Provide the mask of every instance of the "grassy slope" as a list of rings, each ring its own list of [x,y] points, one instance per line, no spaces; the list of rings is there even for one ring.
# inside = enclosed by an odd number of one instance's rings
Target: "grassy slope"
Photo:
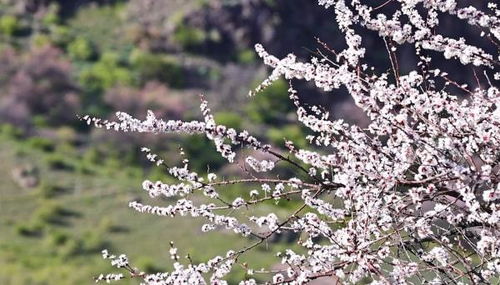
[[[116,253],[127,253],[131,261],[138,265],[153,264],[161,269],[167,269],[170,262],[168,251],[171,239],[179,247],[181,256],[188,254],[196,261],[204,261],[231,248],[235,249],[243,247],[254,241],[240,238],[232,234],[217,232],[202,235],[199,229],[203,221],[199,219],[185,218],[172,219],[138,214],[127,207],[127,202],[139,196],[148,201],[140,189],[141,180],[130,176],[120,169],[113,173],[99,174],[106,172],[95,165],[97,174],[82,174],[66,170],[51,170],[44,164],[45,153],[25,146],[22,142],[0,138],[0,212],[0,284],[89,284],[94,276],[114,270],[102,260],[97,249],[76,254],[67,254],[72,243],[67,242],[59,245],[49,242],[57,233],[63,233],[73,239],[87,241],[89,235],[101,239]],[[50,199],[42,199],[35,189],[21,189],[12,179],[11,170],[17,166],[31,164],[39,168],[42,181],[64,187],[66,192]],[[23,224],[29,224],[37,215],[37,211],[51,203],[57,203],[74,214],[62,218],[64,225],[46,225],[39,236],[31,237],[21,236],[16,229]],[[277,262],[270,254],[263,254],[271,249],[264,246],[241,259],[258,268]],[[230,278],[234,280],[242,278],[245,272],[239,268]],[[169,201],[155,201],[157,205],[167,205]],[[105,230],[111,225],[118,231]],[[283,245],[273,245],[274,252]]]

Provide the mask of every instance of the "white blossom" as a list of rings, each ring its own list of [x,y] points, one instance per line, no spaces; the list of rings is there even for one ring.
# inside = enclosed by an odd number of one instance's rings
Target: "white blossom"
[[[204,98],[200,106],[202,121],[162,120],[149,111],[144,121],[122,112],[117,112],[117,122],[85,116],[81,119],[95,126],[123,132],[203,134],[213,142],[215,150],[230,163],[244,161],[251,169],[243,168],[245,177],[227,177],[213,173],[199,174],[189,169],[189,163],[166,168],[176,183],[144,180],[142,187],[152,198],[169,197],[158,206],[136,201],[129,203],[129,207],[138,212],[164,217],[187,216],[204,221],[200,231],[224,230],[241,236],[249,246],[233,250],[202,263],[181,262],[177,248],[169,251],[175,262],[171,271],[143,275],[131,265],[125,255],[115,256],[103,250],[103,257],[109,259],[113,265],[139,277],[147,284],[227,284],[225,278],[238,263],[250,274],[270,272],[237,262],[250,250],[263,249],[273,238],[288,237],[303,249],[294,252],[288,243],[278,256],[284,269],[267,276],[275,283],[304,284],[319,277],[334,276],[346,284],[356,284],[369,277],[374,284],[412,284],[417,281],[427,284],[469,283],[487,284],[500,277],[500,157],[500,109],[498,41],[500,37],[499,11],[494,3],[489,3],[490,12],[471,6],[465,8],[454,0],[409,0],[387,1],[380,8],[368,0],[318,0],[319,5],[332,10],[333,20],[344,37],[338,40],[346,47],[327,56],[319,53],[307,62],[290,53],[282,58],[269,53],[262,44],[256,44],[255,50],[272,72],[250,95],[263,96],[259,92],[280,78],[308,81],[324,91],[346,90],[370,121],[366,128],[331,118],[326,106],[305,105],[294,88],[290,86],[289,98],[295,109],[298,122],[308,129],[307,144],[301,147],[287,140],[283,149],[264,144],[245,130],[239,131],[216,123]],[[489,48],[468,39],[441,34],[441,20],[450,17],[483,33],[493,46]],[[370,66],[364,57],[374,51],[366,48],[363,29],[378,35],[387,46],[388,60],[391,64],[389,71]],[[437,66],[436,53],[481,75],[476,87],[454,81],[445,66]],[[417,61],[414,71],[400,68],[395,61],[403,45],[414,48]],[[166,167],[165,161],[148,148],[141,148],[150,162]],[[227,185],[237,185],[242,192],[229,196],[224,192]],[[268,201],[280,203],[291,200],[295,208],[273,207]],[[242,147],[250,148],[252,152],[269,158],[261,161],[249,155]],[[101,275],[96,279],[110,281],[123,277],[116,275]],[[277,163],[289,166],[291,170],[274,169]],[[239,284],[257,284],[253,278]]]

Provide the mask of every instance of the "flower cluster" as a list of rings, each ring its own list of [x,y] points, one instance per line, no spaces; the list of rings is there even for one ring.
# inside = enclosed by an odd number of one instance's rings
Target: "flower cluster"
[[[239,284],[257,284],[252,274],[256,272],[267,273],[271,284],[303,284],[318,278],[354,284],[368,279],[374,284],[488,284],[500,278],[500,117],[499,61],[500,31],[499,10],[490,2],[490,12],[471,7],[462,7],[454,0],[389,0],[378,6],[359,0],[319,0],[319,4],[333,10],[338,27],[344,34],[345,49],[317,57],[303,63],[292,53],[281,59],[268,53],[262,45],[254,46],[257,53],[273,72],[250,94],[258,96],[258,92],[279,78],[310,81],[325,92],[344,88],[371,120],[366,129],[332,118],[322,107],[302,104],[297,91],[290,87],[290,99],[296,108],[298,121],[313,134],[306,136],[310,146],[302,149],[287,140],[283,150],[264,144],[246,131],[239,131],[216,123],[206,101],[202,100],[203,121],[166,121],[156,118],[151,111],[143,122],[124,113],[117,113],[117,122],[84,117],[87,123],[109,129],[160,134],[169,133],[203,134],[214,143],[216,150],[232,164],[239,155],[256,172],[246,172],[248,177],[221,179],[214,173],[200,174],[190,170],[187,163],[180,167],[169,167],[147,148],[143,149],[150,161],[168,168],[168,172],[178,183],[144,181],[143,187],[151,197],[166,196],[177,200],[164,208],[133,201],[128,206],[139,212],[168,217],[187,216],[206,219],[202,232],[226,229],[249,239],[252,244],[198,264],[180,262],[176,249],[170,250],[175,262],[172,271],[148,275],[137,273],[124,257],[110,257],[113,265],[125,269],[148,284],[226,284],[225,278],[236,264],[253,273]],[[291,233],[301,250],[287,249],[279,254],[283,270],[256,270],[238,262],[240,256],[263,245],[275,235]],[[379,73],[363,60],[370,51],[363,47],[362,29],[376,33],[383,39],[391,66],[390,71]],[[439,34],[440,19],[443,14],[481,31],[493,47],[470,43],[465,39]],[[473,70],[478,83],[475,90],[451,79],[449,74],[433,65],[436,53]],[[402,71],[398,65],[398,47],[411,44],[417,56],[416,70]],[[247,192],[229,202],[225,200],[220,188],[234,184],[249,185]],[[267,201],[278,203],[283,200],[297,201],[297,207],[285,215],[281,211],[262,213],[269,210]],[[295,177],[271,176],[277,164],[286,164],[297,173]],[[259,161],[235,145],[248,147],[274,159]],[[102,274],[98,279],[108,281],[119,277]],[[395,8],[393,13],[381,13],[390,6]],[[193,199],[198,192],[204,199]]]
[[[254,171],[259,172],[266,172],[272,170],[275,166],[274,162],[266,160],[259,161],[251,156],[249,156],[246,158],[246,162]]]

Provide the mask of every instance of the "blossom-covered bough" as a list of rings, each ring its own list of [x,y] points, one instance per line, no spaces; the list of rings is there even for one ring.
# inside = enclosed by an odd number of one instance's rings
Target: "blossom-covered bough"
[[[232,180],[218,179],[216,174],[201,175],[190,170],[188,164],[177,167],[169,166],[147,148],[143,149],[149,160],[167,168],[178,184],[144,181],[143,187],[151,197],[177,197],[172,205],[156,206],[133,202],[128,205],[138,212],[170,217],[188,215],[207,220],[202,230],[230,229],[244,238],[251,237],[254,243],[245,248],[237,249],[199,264],[181,261],[173,244],[170,252],[175,265],[170,272],[146,274],[130,265],[125,255],[117,257],[102,252],[117,267],[149,284],[225,284],[224,278],[239,261],[240,256],[266,242],[273,234],[288,231],[301,234],[297,242],[303,250],[286,250],[279,255],[283,268],[273,272],[269,284],[303,284],[321,277],[329,277],[332,283],[355,283],[368,279],[374,284],[485,284],[499,282],[500,270],[500,92],[495,85],[499,79],[500,12],[492,2],[484,12],[474,7],[460,7],[455,0],[389,0],[377,6],[372,1],[352,0],[319,0],[319,4],[334,11],[338,26],[345,36],[346,49],[337,52],[324,46],[333,55],[314,58],[309,62],[299,62],[293,54],[281,59],[267,53],[262,45],[256,45],[256,52],[272,70],[271,74],[255,91],[254,95],[280,77],[310,81],[325,92],[345,88],[371,121],[366,129],[331,118],[320,106],[303,106],[296,91],[290,86],[290,99],[295,104],[298,121],[314,133],[308,136],[309,149],[300,149],[290,141],[285,141],[284,151],[263,143],[245,131],[239,131],[216,123],[205,100],[201,103],[202,121],[163,121],[149,112],[145,121],[118,112],[116,122],[84,117],[89,124],[119,131],[145,132],[158,134],[171,133],[203,134],[214,143],[218,152],[230,163],[245,152],[235,150],[243,146],[265,153],[274,159],[260,160],[250,156],[242,158],[254,171],[251,176]],[[378,73],[364,62],[365,52],[360,30],[375,31],[384,40],[391,66],[390,72]],[[475,27],[492,46],[488,51],[461,38],[457,39],[435,33],[443,14]],[[433,64],[436,54],[475,70],[484,82],[473,89],[455,81]],[[296,199],[302,203],[285,217],[272,213],[244,218],[231,214],[243,208],[248,209],[261,203],[281,199]],[[396,55],[401,45],[411,46],[416,52],[418,63],[414,71],[401,73]],[[249,186],[248,195],[227,202],[219,193],[218,188],[231,184],[256,184],[262,185],[259,190]],[[276,164],[289,164],[299,173],[293,178],[271,178]],[[127,276],[122,274],[100,275],[97,280],[118,280]],[[211,203],[197,203],[191,197],[198,192],[204,194]],[[380,14],[389,5],[396,7],[393,13]],[[247,279],[239,284],[257,284],[255,279]],[[248,268],[249,276],[260,271]]]

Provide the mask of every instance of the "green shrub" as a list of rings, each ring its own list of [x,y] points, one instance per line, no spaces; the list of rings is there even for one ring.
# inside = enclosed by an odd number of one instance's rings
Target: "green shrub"
[[[151,273],[162,272],[165,270],[163,269],[158,267],[154,261],[150,258],[146,257],[139,257],[136,262],[136,266],[146,273]]]
[[[91,165],[88,163],[81,161],[74,166],[77,173],[84,174],[95,174],[95,170],[93,165]]]
[[[80,239],[70,238],[60,247],[58,251],[60,256],[65,257],[69,257],[80,254],[84,251],[83,244],[83,243]]]
[[[22,135],[22,130],[10,124],[4,123],[5,124],[0,124],[0,134],[8,138],[17,139],[19,139]]]
[[[84,69],[79,75],[79,80],[83,87],[92,92],[100,92],[116,85],[131,85],[133,82],[133,77],[130,71],[120,63],[118,55],[114,53],[104,53],[98,62]]]
[[[206,171],[208,166],[213,171],[218,169],[224,164],[224,160],[216,151],[215,147],[211,141],[200,135],[193,135],[185,139],[183,145],[185,151],[188,157],[197,159],[190,160],[190,165],[197,171]]]
[[[241,116],[236,113],[232,112],[219,112],[215,114],[214,115],[215,119],[218,124],[221,124],[232,128],[239,129],[241,128],[242,120]]]
[[[173,35],[173,40],[184,48],[189,49],[197,46],[204,42],[206,38],[206,35],[204,31],[198,28],[186,26],[182,24],[178,26]]]
[[[272,128],[268,130],[266,134],[268,138],[273,144],[278,145],[284,145],[284,139],[293,141],[295,146],[302,148],[306,146],[305,136],[301,130],[300,126],[294,125],[288,125],[281,128]]]
[[[46,164],[52,169],[55,170],[72,170],[74,169],[74,165],[68,161],[67,157],[59,153],[54,153],[52,154],[47,156],[45,159]]]
[[[255,53],[253,50],[249,49],[245,49],[240,51],[237,53],[237,60],[239,63],[246,64],[250,64],[255,63],[256,59]]]
[[[70,43],[68,44],[67,49],[68,54],[72,59],[79,60],[88,60],[92,58],[94,54],[94,50],[92,44],[86,39],[82,37],[78,37]]]
[[[47,152],[52,152],[55,148],[55,143],[51,140],[47,138],[41,137],[31,137],[26,140],[26,143],[29,147]]]
[[[120,50],[126,48],[130,43],[124,33],[123,10],[126,6],[126,1],[92,1],[96,3],[107,2],[109,4],[102,5],[82,5],[77,9],[76,14],[69,18],[66,23],[69,28],[71,35],[75,35],[83,37],[95,45],[95,48],[98,53],[111,50]],[[108,2],[121,2],[123,3],[111,4]]]
[[[116,173],[118,172],[116,171],[122,171],[119,169],[121,169],[123,164],[122,161],[117,158],[113,157],[108,157],[104,162],[103,167],[104,165],[104,170],[103,170],[106,175],[112,175]]]
[[[45,115],[39,114],[32,116],[32,121],[35,127],[40,128],[44,128],[49,126],[49,124]]]
[[[105,246],[106,248],[106,243],[104,239],[102,234],[98,231],[88,231],[90,232],[85,232],[82,236],[82,240],[81,242],[82,246],[82,250],[86,253],[93,253],[100,252]]]
[[[18,148],[14,150],[14,152],[15,156],[20,158],[21,157],[26,157],[28,155],[28,151],[26,149],[20,148]]]
[[[73,145],[77,140],[78,135],[74,129],[70,127],[64,126],[63,127],[59,127],[56,131],[56,135],[57,139],[58,140],[62,143]]]
[[[82,161],[83,161],[89,164],[100,164],[102,163],[104,158],[104,154],[95,147],[89,147],[83,154]]]
[[[55,151],[68,159],[68,163],[69,163],[69,159],[76,157],[78,154],[77,150],[74,144],[70,142],[67,142],[61,141],[57,143]],[[73,161],[71,164],[72,165],[74,165]]]
[[[32,45],[38,48],[44,47],[52,44],[52,40],[48,35],[42,34],[36,34],[32,36]]]
[[[15,229],[16,233],[23,236],[30,237],[40,236],[42,233],[44,228],[44,224],[43,223],[35,222],[31,222],[29,223],[24,223],[16,225]]]
[[[1,17],[0,18],[0,32],[5,35],[8,36],[12,36],[17,32],[19,31],[21,27],[19,21],[15,16],[9,15],[5,15]]]
[[[41,206],[37,208],[33,215],[33,219],[38,223],[45,224],[43,223],[56,224],[61,222],[62,213],[63,214],[64,213],[64,209],[58,204],[54,202],[50,201],[44,201],[42,205]]]
[[[52,231],[47,235],[46,240],[47,246],[51,248],[53,247],[62,246],[72,238],[66,233],[61,231],[54,230],[56,231]]]
[[[58,195],[63,193],[65,190],[64,188],[59,186],[46,183],[42,183],[39,187],[38,189],[38,193],[44,198],[52,198]]]
[[[162,55],[154,54],[135,49],[131,53],[129,59],[131,65],[138,78],[141,85],[148,81],[155,80],[168,83],[171,87],[182,87],[183,72],[182,67],[178,64],[174,58],[168,57]]]
[[[106,233],[111,232],[114,227],[114,223],[112,219],[108,217],[103,217],[100,221],[97,227],[97,230],[100,232]]]
[[[294,107],[290,100],[288,98],[288,85],[286,81],[281,79],[275,81],[269,86],[263,90],[253,98],[247,106],[246,111],[250,119],[258,123],[263,123],[277,125],[282,125],[285,121],[286,115],[292,111]]]
[[[72,38],[71,35],[69,28],[67,26],[59,25],[53,25],[55,26],[51,26],[50,31],[50,35],[49,35],[54,43],[58,45],[63,47],[67,45],[68,45]]]
[[[42,23],[47,26],[50,26],[58,24],[60,21],[59,14],[58,16],[59,8],[59,7],[57,3],[52,3],[48,8],[48,12],[44,15],[42,19]]]
[[[171,178],[171,177],[166,169],[162,167],[152,167],[149,171],[148,175],[148,179],[152,181],[162,181],[166,183],[168,183]]]

